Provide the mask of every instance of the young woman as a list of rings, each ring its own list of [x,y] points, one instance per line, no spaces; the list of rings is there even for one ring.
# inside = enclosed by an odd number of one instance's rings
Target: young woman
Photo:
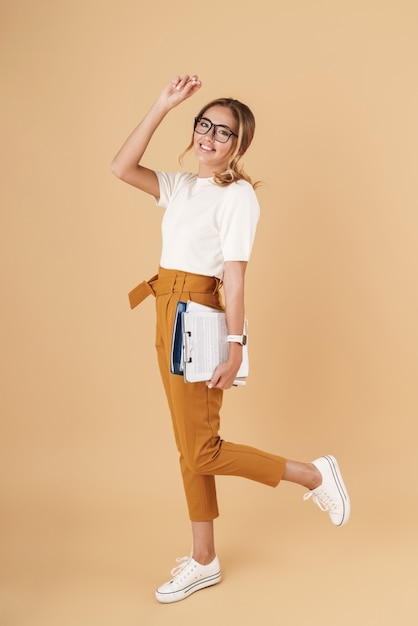
[[[349,519],[350,503],[337,462],[333,456],[324,456],[310,463],[293,461],[243,445],[226,442],[219,437],[220,413],[223,392],[232,386],[242,360],[244,317],[244,279],[259,216],[259,207],[251,179],[240,167],[240,160],[251,143],[255,129],[254,116],[247,106],[234,99],[217,99],[204,106],[195,118],[193,135],[188,150],[192,150],[197,161],[197,174],[180,172],[173,174],[150,170],[142,165],[142,157],[156,129],[170,110],[197,92],[202,87],[198,76],[187,76],[172,79],[162,91],[142,121],[131,134],[113,160],[111,170],[118,178],[155,197],[158,205],[165,209],[162,225],[163,243],[158,275],[140,285],[131,294],[131,306],[135,306],[150,293],[156,296],[157,331],[156,344],[160,371],[170,409],[192,529],[193,547],[191,556],[179,560],[180,565],[172,571],[173,578],[155,591],[158,602],[169,603],[183,599],[198,590],[218,583],[221,578],[220,565],[215,551],[213,521],[218,515],[215,485],[215,475],[234,475],[244,477],[275,487],[282,480],[294,482],[308,489],[305,499],[312,497],[321,509],[328,512],[333,523],[342,527]],[[208,382],[185,384],[181,376],[170,373],[170,354],[173,323],[178,301],[188,300],[225,310],[230,344],[229,359],[218,366]],[[218,292],[223,284],[224,305]]]

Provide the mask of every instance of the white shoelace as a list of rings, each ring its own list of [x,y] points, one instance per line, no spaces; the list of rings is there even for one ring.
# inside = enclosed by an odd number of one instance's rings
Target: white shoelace
[[[176,566],[171,570],[171,575],[174,577],[178,575],[186,566],[190,561],[192,557],[190,556],[183,556],[185,557],[180,557],[176,558],[176,563],[180,564]]]
[[[324,491],[317,487],[318,491],[315,494],[314,491],[310,491],[304,495],[302,499],[307,500],[312,497],[314,501],[318,506],[324,512],[336,509],[336,504],[334,500]]]

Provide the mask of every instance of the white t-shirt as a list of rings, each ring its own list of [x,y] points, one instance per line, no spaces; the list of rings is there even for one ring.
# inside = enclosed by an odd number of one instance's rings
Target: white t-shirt
[[[174,173],[156,172],[159,181],[160,197],[156,203],[166,209],[162,222],[162,250],[160,265],[167,269],[177,269],[183,271],[222,278],[225,261],[248,261],[252,250],[260,209],[253,187],[247,181],[241,180],[224,187],[215,184],[212,178],[198,178],[196,174],[182,172]]]

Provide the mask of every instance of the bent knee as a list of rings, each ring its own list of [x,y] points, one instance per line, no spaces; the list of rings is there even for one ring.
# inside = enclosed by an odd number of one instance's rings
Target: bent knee
[[[190,471],[196,474],[201,475],[209,475],[213,473],[213,462],[215,457],[217,453],[213,451],[201,451],[197,454],[184,456],[186,464]]]

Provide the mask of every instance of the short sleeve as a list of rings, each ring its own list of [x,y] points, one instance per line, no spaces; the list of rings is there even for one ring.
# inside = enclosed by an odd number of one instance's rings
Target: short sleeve
[[[160,206],[166,208],[171,198],[181,186],[187,178],[193,177],[190,173],[181,172],[171,173],[156,171],[159,185],[159,197],[156,201],[157,206]]]
[[[229,186],[228,189],[229,193],[227,202],[222,208],[220,215],[220,233],[222,250],[224,261],[248,261],[250,257],[255,237],[256,229],[260,214],[260,207],[253,187],[246,181],[240,181]]]

